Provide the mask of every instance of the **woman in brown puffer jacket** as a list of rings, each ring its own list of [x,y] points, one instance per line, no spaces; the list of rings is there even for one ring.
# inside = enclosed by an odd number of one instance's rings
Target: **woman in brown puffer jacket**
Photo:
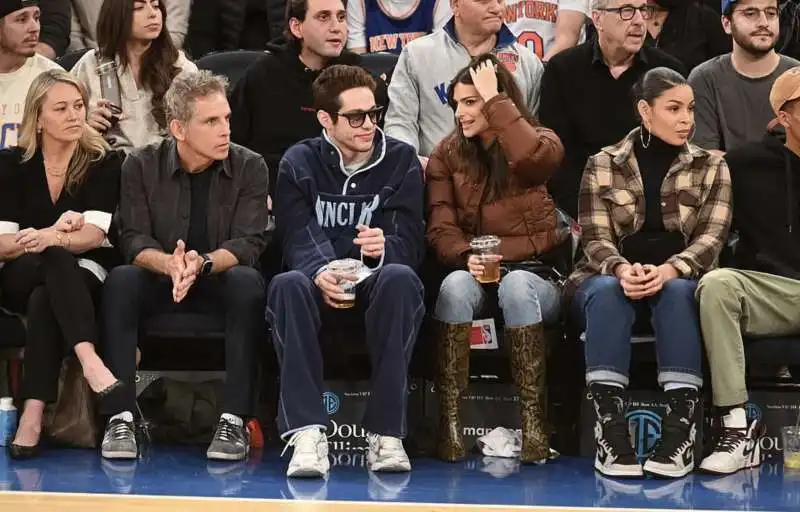
[[[513,377],[520,391],[523,440],[521,462],[535,462],[549,458],[549,444],[545,424],[545,345],[543,324],[558,320],[559,298],[558,273],[551,270],[547,258],[569,235],[569,229],[559,229],[559,216],[545,183],[563,159],[563,146],[555,133],[540,126],[526,109],[524,99],[510,72],[492,54],[476,58],[456,76],[449,88],[448,97],[457,119],[457,130],[440,144],[430,158],[427,169],[430,214],[427,235],[441,262],[456,269],[446,277],[441,287],[434,315],[440,324],[438,386],[441,401],[439,457],[453,462],[462,459],[465,454],[457,402],[468,384],[471,323],[474,317],[484,311],[488,296],[485,283],[499,280],[497,294],[505,323],[505,340],[510,350]],[[499,239],[499,254],[495,256],[473,254],[470,244],[481,235],[493,235]]]

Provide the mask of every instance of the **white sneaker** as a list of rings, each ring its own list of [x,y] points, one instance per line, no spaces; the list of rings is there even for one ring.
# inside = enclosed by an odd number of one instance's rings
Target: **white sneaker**
[[[315,427],[311,427],[294,433],[286,445],[281,455],[282,456],[290,446],[295,448],[287,472],[287,477],[314,478],[325,478],[329,472],[330,464],[328,457],[328,443],[324,432]]]
[[[701,462],[699,469],[707,473],[720,474],[731,474],[743,469],[755,467],[761,465],[761,458],[759,440],[765,433],[765,426],[754,419],[747,428],[722,427],[720,436],[715,445],[713,452]]]
[[[401,439],[389,436],[384,436],[368,433],[366,437],[368,442],[367,463],[368,470],[379,472],[407,472],[411,470],[411,466],[410,461],[404,449],[403,444]]]

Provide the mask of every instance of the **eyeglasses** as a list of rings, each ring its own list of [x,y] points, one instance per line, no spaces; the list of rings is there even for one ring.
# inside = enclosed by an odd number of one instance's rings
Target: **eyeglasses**
[[[371,121],[375,126],[381,122],[383,114],[383,107],[378,106],[366,111],[330,113],[330,114],[334,119],[339,116],[346,118],[351,128],[359,128],[363,126],[368,115]]]
[[[739,12],[747,21],[758,21],[761,17],[762,12],[768,21],[773,21],[779,18],[780,10],[776,7],[769,7],[762,9],[753,7],[749,8],[735,10],[732,12]]]
[[[634,18],[637,11],[641,13],[643,19],[647,20],[651,18],[655,11],[655,7],[652,5],[648,5],[637,7],[630,5],[625,5],[617,8],[601,8],[596,10],[607,12],[616,12],[622,21],[628,21]]]

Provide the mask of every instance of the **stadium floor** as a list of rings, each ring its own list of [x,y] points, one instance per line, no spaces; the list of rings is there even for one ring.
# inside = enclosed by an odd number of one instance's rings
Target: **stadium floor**
[[[612,510],[629,509],[771,510],[776,511],[800,510],[800,474],[784,473],[780,460],[768,460],[761,468],[722,478],[694,474],[681,481],[629,481],[605,479],[594,473],[591,459],[564,457],[542,467],[519,467],[515,460],[474,458],[459,464],[448,464],[429,459],[415,459],[412,474],[374,475],[365,471],[363,452],[336,454],[329,481],[287,480],[284,474],[287,459],[279,459],[278,452],[256,453],[248,463],[207,463],[202,447],[176,447],[156,446],[138,462],[103,462],[95,452],[79,450],[49,450],[36,460],[19,462],[8,460],[4,452],[0,456],[0,490],[0,511],[143,511],[164,510],[197,511],[202,510],[247,512],[251,510],[290,512],[357,512],[371,510],[430,512],[436,511],[513,510],[521,506],[535,506],[542,511]]]

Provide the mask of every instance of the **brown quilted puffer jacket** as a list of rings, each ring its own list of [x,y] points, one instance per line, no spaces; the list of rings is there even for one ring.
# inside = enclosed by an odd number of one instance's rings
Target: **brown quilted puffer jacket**
[[[454,150],[458,135],[451,135],[440,144],[431,156],[426,170],[428,191],[429,215],[427,238],[442,263],[454,267],[463,267],[470,252],[469,240],[484,233],[501,237],[500,249],[505,261],[526,261],[546,253],[563,241],[557,229],[557,216],[555,204],[547,191],[546,182],[563,159],[564,151],[561,141],[553,131],[527,121],[507,95],[500,94],[485,104],[484,113],[509,163],[509,187],[501,197],[485,201],[485,182],[475,182],[466,171],[473,162],[460,161]]]

